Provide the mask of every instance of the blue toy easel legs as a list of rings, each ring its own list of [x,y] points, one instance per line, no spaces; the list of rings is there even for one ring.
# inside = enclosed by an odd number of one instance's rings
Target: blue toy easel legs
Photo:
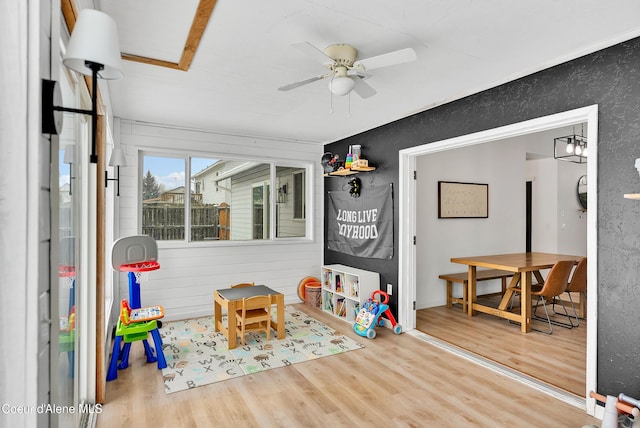
[[[124,340],[125,335],[117,333],[114,340],[112,352],[107,375],[107,381],[116,380],[118,369],[124,369],[128,367],[128,360],[130,351],[131,343],[137,340],[142,340],[144,346],[147,363],[157,362],[158,369],[163,369],[167,367],[166,362],[162,348],[162,340],[157,327],[149,330],[154,341],[156,352],[154,357],[154,350],[149,344],[146,338],[144,339]]]

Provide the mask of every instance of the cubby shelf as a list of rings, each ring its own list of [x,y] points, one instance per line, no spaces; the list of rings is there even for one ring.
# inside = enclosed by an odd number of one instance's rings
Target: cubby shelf
[[[372,272],[339,264],[322,265],[321,279],[322,285],[322,302],[321,306],[322,310],[350,323],[354,322],[362,304],[370,297],[374,290],[379,290],[379,274],[376,272]]]

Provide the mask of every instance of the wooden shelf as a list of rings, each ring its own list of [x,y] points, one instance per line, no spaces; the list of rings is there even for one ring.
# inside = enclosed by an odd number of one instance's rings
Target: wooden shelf
[[[355,168],[353,167],[352,166],[351,171],[363,172],[367,172],[375,170],[377,168],[368,166],[369,167],[361,167]]]
[[[640,200],[640,193],[636,193],[634,194],[624,194],[624,198],[628,199],[639,200]]]
[[[360,168],[343,169],[329,173],[325,173],[324,175],[325,177],[330,176],[347,176],[356,174],[360,172],[367,172],[372,171],[376,169],[375,167],[358,167]]]

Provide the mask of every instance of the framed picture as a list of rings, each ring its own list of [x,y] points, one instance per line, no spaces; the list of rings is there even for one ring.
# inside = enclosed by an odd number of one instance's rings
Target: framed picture
[[[488,184],[466,183],[456,182],[438,181],[438,218],[488,218]]]

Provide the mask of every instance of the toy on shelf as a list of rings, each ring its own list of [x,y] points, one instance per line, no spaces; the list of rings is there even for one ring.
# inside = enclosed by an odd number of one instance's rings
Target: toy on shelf
[[[375,329],[376,325],[383,326],[388,322],[390,326],[395,334],[400,334],[402,330],[401,326],[396,322],[395,318],[391,312],[388,305],[389,299],[389,295],[385,292],[381,290],[375,290],[367,301],[364,302],[357,316],[353,326],[355,332],[360,335],[367,338],[372,339],[376,337],[376,333]],[[376,300],[376,295],[382,296],[382,300]]]

